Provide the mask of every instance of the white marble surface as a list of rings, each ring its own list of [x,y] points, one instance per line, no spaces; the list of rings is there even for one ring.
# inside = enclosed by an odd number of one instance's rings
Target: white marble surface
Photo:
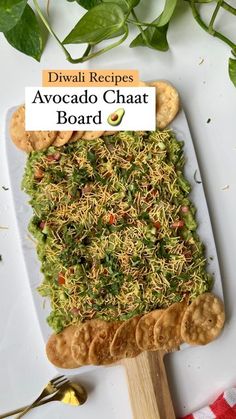
[[[227,70],[228,48],[206,34],[193,22],[191,16],[184,5],[171,28],[169,39],[171,46],[171,51],[167,53],[160,53],[142,48],[136,49],[120,48],[83,66],[91,68],[138,68],[143,79],[163,78],[171,80],[179,90],[188,118],[198,156],[214,230],[221,266],[227,315],[227,323],[223,334],[217,341],[205,347],[190,348],[167,356],[166,361],[172,395],[177,417],[199,407],[212,400],[226,387],[236,384],[235,334],[236,316],[235,300],[236,290],[235,270],[236,232],[235,214],[236,172],[236,141],[235,128],[236,106],[236,90],[228,79]],[[47,362],[26,276],[19,249],[10,191],[3,191],[2,186],[9,186],[3,143],[1,136],[5,109],[22,101],[24,96],[24,87],[41,83],[41,68],[75,68],[65,61],[63,54],[51,38],[49,42],[40,64],[10,48],[1,35],[0,40],[1,63],[0,71],[0,226],[9,228],[0,230],[0,253],[3,259],[0,266],[0,413],[15,408],[32,400],[42,386],[55,372],[54,368]],[[89,390],[89,401],[81,408],[74,408],[55,403],[41,408],[31,413],[32,418],[53,419],[82,417],[86,419],[102,418],[107,419],[132,419],[124,373],[122,367],[113,367],[82,374],[79,379]],[[55,30],[63,37],[67,33],[72,21],[76,22],[75,5],[70,3],[71,13],[66,12],[68,5],[63,0],[52,3]],[[232,20],[227,20],[227,33],[233,33]],[[219,23],[222,28],[225,23],[222,17]],[[226,185],[230,185],[228,189],[221,189]],[[212,121],[207,124],[208,117]]]

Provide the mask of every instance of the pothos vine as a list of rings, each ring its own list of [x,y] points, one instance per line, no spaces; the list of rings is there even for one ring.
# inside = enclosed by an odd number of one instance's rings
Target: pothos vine
[[[64,0],[70,2],[75,2],[87,10],[68,34],[64,40],[59,39],[50,22],[49,5],[49,0],[46,6],[47,13],[43,12],[38,0],[33,0],[34,9],[30,7],[27,0],[9,0],[0,3],[0,32],[3,32],[6,39],[13,47],[39,61],[45,47],[45,32],[53,36],[62,49],[68,61],[74,64],[84,62],[109,51],[123,43],[128,38],[130,27],[135,26],[139,32],[129,45],[132,48],[143,46],[159,51],[165,51],[169,50],[168,37],[168,30],[173,21],[177,19],[175,12],[181,1],[187,1],[194,19],[200,27],[210,35],[217,38],[227,45],[232,52],[228,62],[228,70],[231,81],[236,88],[236,43],[217,29],[216,18],[221,10],[231,14],[233,19],[236,14],[236,8],[232,6],[223,0],[166,0],[162,13],[151,22],[144,22],[140,16],[142,12],[136,7],[141,3],[147,2],[150,0]],[[67,44],[86,44],[84,52],[80,57],[73,58],[67,48]],[[202,17],[202,11],[209,3],[215,4],[210,20],[206,22]],[[110,41],[104,46],[103,41]],[[81,8],[77,13],[81,16]]]

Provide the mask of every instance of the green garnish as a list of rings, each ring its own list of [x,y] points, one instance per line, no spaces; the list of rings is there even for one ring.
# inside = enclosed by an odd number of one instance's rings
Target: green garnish
[[[54,160],[52,156],[57,151],[52,147],[45,151],[31,153],[28,158],[23,181],[23,188],[30,196],[34,214],[30,224],[30,231],[37,240],[37,251],[42,264],[44,279],[39,288],[41,294],[51,299],[52,311],[47,322],[57,331],[74,322],[97,317],[109,320],[121,320],[158,308],[166,307],[177,301],[181,301],[188,295],[192,299],[211,288],[212,279],[206,271],[206,262],[203,247],[196,233],[195,209],[188,198],[190,186],[183,176],[183,143],[177,141],[172,132],[167,130],[140,134],[133,132],[120,132],[115,135],[90,141],[81,140],[76,143],[60,147],[60,157]],[[40,170],[43,176],[39,179],[34,175]]]

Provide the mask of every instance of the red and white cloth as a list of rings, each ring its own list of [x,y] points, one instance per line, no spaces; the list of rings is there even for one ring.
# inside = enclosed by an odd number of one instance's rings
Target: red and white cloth
[[[183,419],[236,419],[236,388],[230,388],[223,393],[211,404],[197,411],[182,418]]]

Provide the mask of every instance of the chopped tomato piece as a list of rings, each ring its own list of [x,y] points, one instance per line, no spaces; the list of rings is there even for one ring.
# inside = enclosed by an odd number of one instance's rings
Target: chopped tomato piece
[[[176,221],[172,224],[172,228],[180,228],[184,227],[184,223],[185,224],[183,220],[178,220],[180,221]]]
[[[58,284],[61,285],[65,284],[65,279],[62,273],[59,273],[58,276]]]
[[[34,178],[37,180],[41,180],[44,176],[44,171],[42,169],[38,168],[36,168],[34,172]]]
[[[130,155],[126,157],[126,160],[130,162],[133,160],[133,156],[131,155]]]
[[[46,222],[42,220],[39,225],[39,227],[42,231],[43,230],[46,224]]]
[[[189,211],[189,207],[187,206],[182,206],[181,209],[182,213],[188,213]]]
[[[47,155],[47,157],[46,157],[48,161],[59,161],[61,156],[62,155],[58,152],[55,153]]]
[[[129,214],[126,212],[125,211],[122,215],[124,219],[128,219],[129,218]]]
[[[161,223],[159,221],[155,221],[154,223],[153,221],[153,225],[154,225],[156,229],[160,229],[161,227]]]
[[[190,261],[192,259],[192,255],[191,251],[187,250],[183,253],[183,254],[186,260]]]
[[[82,193],[85,194],[90,193],[92,189],[92,186],[88,184],[86,185],[82,188]]]
[[[110,214],[109,221],[109,223],[110,225],[115,224],[116,220],[116,218],[114,214]]]
[[[71,313],[75,315],[78,315],[80,312],[81,311],[77,308],[75,307],[71,309]]]
[[[152,196],[156,196],[160,194],[159,193],[157,190],[152,190],[151,193]]]

